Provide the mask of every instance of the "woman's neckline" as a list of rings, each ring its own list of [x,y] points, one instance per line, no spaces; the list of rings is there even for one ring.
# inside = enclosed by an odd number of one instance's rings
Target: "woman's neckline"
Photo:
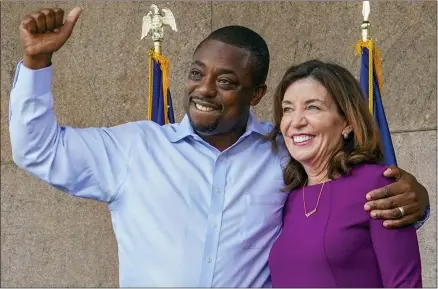
[[[304,188],[309,188],[321,186],[325,183],[326,184],[330,183],[335,180],[337,179],[328,179],[328,180],[318,183],[310,185],[305,185]],[[298,188],[300,188],[304,187],[302,186],[300,187]]]

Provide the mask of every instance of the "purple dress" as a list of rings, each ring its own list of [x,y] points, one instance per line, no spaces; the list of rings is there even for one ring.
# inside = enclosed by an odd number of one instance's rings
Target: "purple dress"
[[[269,262],[273,287],[401,287],[422,287],[421,263],[416,231],[413,226],[396,229],[387,229],[383,227],[383,220],[374,220],[364,209],[367,192],[388,185],[391,181],[383,176],[384,166],[376,165],[362,165],[354,169],[349,175],[325,183],[317,210],[313,215],[306,217],[304,211],[302,187],[291,192],[285,205],[283,219],[283,229],[270,251]],[[315,207],[322,184],[305,187],[306,212],[311,212]]]

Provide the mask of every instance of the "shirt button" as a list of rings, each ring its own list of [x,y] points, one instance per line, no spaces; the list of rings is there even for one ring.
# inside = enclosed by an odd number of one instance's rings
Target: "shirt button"
[[[209,256],[207,259],[207,263],[211,263],[212,261],[212,260]]]
[[[221,192],[222,191],[218,188],[216,188],[215,191],[217,194],[220,194]]]
[[[214,222],[212,225],[213,228],[216,228],[217,226],[216,222],[215,224]]]

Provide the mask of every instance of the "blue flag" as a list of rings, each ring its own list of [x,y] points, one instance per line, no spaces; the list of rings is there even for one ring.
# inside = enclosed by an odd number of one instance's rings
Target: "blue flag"
[[[154,52],[150,52],[149,57],[149,85],[148,108],[148,120],[151,120],[161,125],[175,122],[171,95],[168,83],[168,74],[169,68],[168,60],[164,57]]]
[[[381,72],[381,61],[377,53],[374,48],[374,42],[370,41],[359,41],[356,51],[361,54],[360,81],[360,86],[365,99],[368,103],[370,112],[372,114],[380,132],[382,146],[384,157],[384,164],[389,165],[397,165],[395,154],[391,137],[383,106],[380,92],[381,92],[382,81]]]

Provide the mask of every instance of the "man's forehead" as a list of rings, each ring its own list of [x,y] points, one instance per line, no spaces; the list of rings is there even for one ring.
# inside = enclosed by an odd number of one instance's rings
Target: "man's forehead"
[[[248,63],[250,57],[250,53],[246,49],[237,47],[217,40],[207,40],[199,46],[193,55],[193,61],[194,63],[207,65],[211,63],[221,63],[222,65],[238,67],[245,67]]]

